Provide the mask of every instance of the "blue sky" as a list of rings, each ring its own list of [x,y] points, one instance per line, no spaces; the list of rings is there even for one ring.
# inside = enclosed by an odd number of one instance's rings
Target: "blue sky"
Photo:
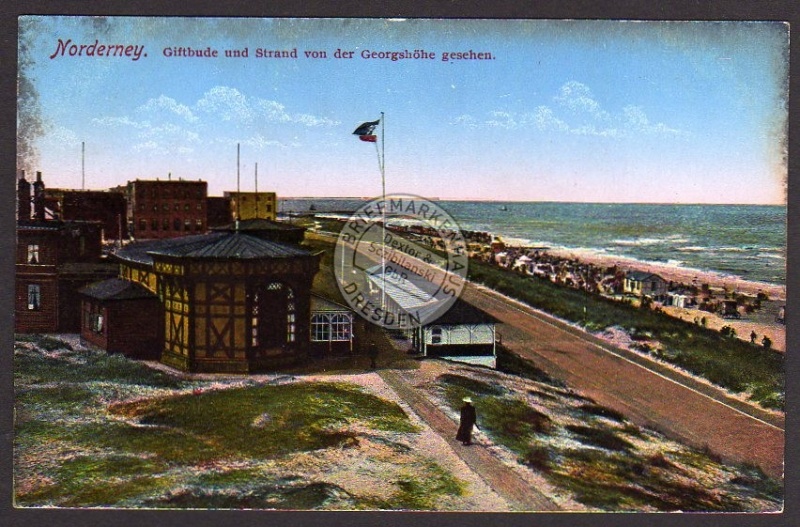
[[[275,190],[279,196],[375,196],[381,192],[376,147],[351,135],[356,126],[385,112],[383,140],[387,190],[440,198],[545,201],[722,203],[785,203],[788,48],[788,26],[778,23],[732,22],[511,21],[507,20],[356,20],[22,17],[20,26],[21,76],[18,165],[27,172],[42,171],[48,186],[81,188],[81,143],[85,144],[86,188],[109,188],[133,179],[176,178],[208,180],[212,196],[236,188],[236,144],[241,146],[241,189],[253,190],[256,162],[260,190]],[[142,58],[55,55],[60,40],[74,44],[119,44],[144,46]],[[437,54],[435,60],[362,59],[364,51],[419,50]],[[164,48],[217,49],[219,58],[165,58]],[[441,61],[444,51],[491,52],[492,60]],[[255,58],[256,49],[297,50],[298,58]],[[224,50],[248,48],[248,58],[225,58]],[[328,59],[306,59],[305,50],[326,50]],[[338,48],[354,52],[352,59],[332,58]]]

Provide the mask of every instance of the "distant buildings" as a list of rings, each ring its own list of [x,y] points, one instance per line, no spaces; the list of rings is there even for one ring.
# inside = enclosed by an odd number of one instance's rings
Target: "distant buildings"
[[[212,227],[223,227],[234,223],[236,208],[248,218],[274,220],[276,209],[276,193],[226,193],[225,197],[208,198],[206,181],[166,180],[135,180],[109,190],[46,189],[41,173],[30,183],[21,172],[17,182],[17,232],[15,329],[19,332],[43,332],[78,331],[81,325],[80,300],[77,290],[90,283],[117,275],[117,267],[103,256],[103,243],[115,241],[120,245],[135,240],[159,240],[206,233]],[[302,238],[302,233],[290,232],[273,222],[268,228],[275,230],[277,238],[295,241]],[[104,296],[108,291],[95,291],[99,301],[108,303],[119,299]]]
[[[137,180],[127,183],[127,220],[134,238],[139,239],[163,239],[207,232],[207,181],[161,180]]]
[[[95,221],[101,224],[102,240],[124,240],[128,239],[127,202],[125,194],[118,190],[99,191],[93,190],[45,189],[45,205],[52,219],[59,219],[67,221]]]
[[[231,212],[233,219],[247,220],[248,219],[262,219],[275,220],[277,213],[277,195],[273,192],[225,192],[224,197],[229,200],[231,207]]]
[[[661,301],[665,299],[668,291],[668,284],[666,280],[656,274],[640,271],[630,271],[625,275],[623,283],[623,291],[624,293],[642,297],[648,297],[657,301]]]

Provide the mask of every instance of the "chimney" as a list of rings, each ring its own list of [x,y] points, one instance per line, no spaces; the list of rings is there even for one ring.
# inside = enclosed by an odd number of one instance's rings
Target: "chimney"
[[[33,198],[34,220],[41,221],[45,221],[45,186],[42,180],[42,175],[40,171],[37,171],[36,181],[33,184]]]
[[[31,185],[26,179],[24,170],[21,170],[19,176],[17,194],[17,203],[18,221],[29,221],[31,217]]]

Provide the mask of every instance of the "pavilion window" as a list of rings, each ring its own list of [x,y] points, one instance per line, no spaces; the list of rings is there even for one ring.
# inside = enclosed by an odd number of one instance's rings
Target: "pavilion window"
[[[331,340],[336,341],[349,341],[351,337],[352,327],[352,321],[351,317],[345,314],[336,314],[331,317]]]
[[[296,310],[295,299],[293,291],[291,288],[287,288],[287,337],[286,342],[293,343],[296,339]]]
[[[312,316],[311,325],[311,335],[312,341],[321,342],[327,342],[331,337],[331,324],[329,315],[321,314],[316,314]]]
[[[442,340],[442,328],[439,326],[434,326],[431,330],[431,344],[441,344]]]
[[[257,291],[253,297],[252,311],[251,316],[251,346],[259,346],[258,324],[259,326],[259,297]]]

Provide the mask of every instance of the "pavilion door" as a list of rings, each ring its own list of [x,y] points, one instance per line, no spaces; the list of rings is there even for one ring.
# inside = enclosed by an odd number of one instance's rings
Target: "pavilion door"
[[[262,348],[270,348],[281,347],[286,343],[287,331],[287,288],[283,287],[279,289],[271,289],[263,290],[259,296],[260,300],[260,325],[259,332],[262,338],[261,341]]]

